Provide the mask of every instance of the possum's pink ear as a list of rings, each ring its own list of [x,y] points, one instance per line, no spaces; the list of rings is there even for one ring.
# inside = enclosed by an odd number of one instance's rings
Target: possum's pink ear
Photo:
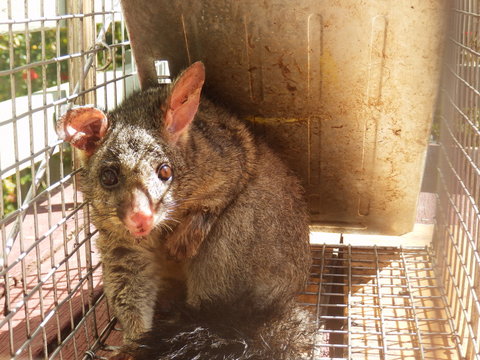
[[[56,130],[60,138],[68,142],[75,147],[86,152],[86,156],[91,156],[95,151],[98,146],[98,142],[103,138],[107,131],[108,127],[108,121],[105,114],[102,111],[92,107],[85,106],[72,109],[62,116],[60,120],[58,121]]]
[[[201,89],[205,80],[205,69],[202,62],[195,62],[182,73],[175,83],[166,103],[164,126],[171,141],[176,142],[180,136],[188,129],[198,109],[200,98]]]

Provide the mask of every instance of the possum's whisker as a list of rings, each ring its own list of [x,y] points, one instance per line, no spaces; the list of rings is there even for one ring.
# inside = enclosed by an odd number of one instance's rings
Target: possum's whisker
[[[164,221],[173,222],[177,223],[177,224],[181,222],[179,219],[177,219],[171,215],[175,215],[174,211],[168,210],[165,214]]]
[[[173,232],[173,230],[171,226],[169,225],[167,224],[169,223],[162,223],[161,226],[162,229],[165,229],[170,232]]]

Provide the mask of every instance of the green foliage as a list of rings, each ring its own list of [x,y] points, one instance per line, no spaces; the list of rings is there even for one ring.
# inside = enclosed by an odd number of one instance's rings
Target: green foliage
[[[6,215],[16,210],[18,206],[23,200],[18,198],[18,189],[17,176],[13,175],[7,178],[1,179],[3,203],[3,215]],[[60,180],[61,176],[60,168],[63,168],[63,173],[66,174],[72,172],[72,150],[70,146],[63,146],[63,161],[61,162],[60,153],[57,153],[51,157],[49,161],[50,177],[49,183],[51,184]],[[19,184],[21,188],[21,193],[22,197],[25,197],[32,183],[32,171],[30,167],[28,167],[19,172]],[[47,188],[48,184],[44,177],[44,181],[40,183],[36,193],[38,194]]]
[[[480,52],[480,37],[478,31],[468,31],[460,35],[462,36],[460,42],[468,47],[465,49],[463,48],[460,50],[461,58],[460,64],[465,65],[478,65],[480,60],[478,55],[474,53]]]
[[[11,68],[15,68],[42,61],[42,57],[47,60],[67,54],[67,30],[63,27],[59,32],[59,41],[57,41],[57,33],[55,29],[31,32],[27,34],[21,33],[13,33],[15,34],[3,33],[0,34],[0,70],[7,70]],[[31,82],[31,91],[36,92],[42,88],[42,83],[45,82],[47,88],[57,85],[58,81],[63,82],[68,81],[68,63],[66,59],[60,62],[47,65],[34,66],[20,71],[16,71],[13,75],[15,95],[17,97],[26,95],[28,92],[28,87],[29,79]],[[0,102],[12,98],[12,77],[0,79]],[[44,38],[42,42],[42,33]],[[12,49],[10,46],[11,41]]]
[[[105,34],[105,40],[106,44],[111,45],[119,43],[123,41],[127,40],[127,33],[125,27],[122,38],[122,27],[120,22],[116,22],[112,23]],[[103,70],[114,70],[114,65],[112,56],[106,48],[104,51],[100,51],[97,55],[97,66],[101,68],[108,64]],[[116,69],[119,70],[122,64],[122,53],[120,49],[116,47],[113,48]],[[102,24],[97,24],[97,33],[99,33],[102,27]]]
[[[475,107],[465,109],[465,115],[469,118],[469,123],[462,117],[459,118],[457,129],[457,135],[459,139],[464,142],[466,146],[475,147],[480,147],[480,137],[478,136],[478,132],[480,129],[480,108]]]
[[[23,33],[0,33],[0,71],[23,66],[40,62],[44,59],[49,60],[68,54],[67,29],[62,27],[58,32],[58,41],[56,29],[48,29],[41,31],[33,31],[27,34]],[[34,66],[14,73],[12,77],[8,76],[0,79],[0,102],[12,98],[12,81],[13,77],[15,97],[27,95],[29,80],[31,84],[31,93],[41,90],[44,82],[47,88],[58,85],[58,82],[63,83],[68,81],[68,72],[69,60],[65,59],[61,61],[46,65]],[[125,28],[123,34],[120,22],[112,23],[106,33],[105,42],[109,45],[121,42],[127,39],[127,34]],[[108,50],[100,50],[97,55],[98,67],[108,64],[105,70],[113,70],[113,65]],[[122,53],[115,47],[114,56],[116,68],[120,68],[122,63]],[[102,24],[97,24],[97,31],[101,30]]]
[[[16,210],[16,186],[14,177],[10,177],[2,180],[2,190],[4,209],[4,213],[7,214]]]
[[[18,201],[17,200],[17,179],[16,174],[10,177],[2,180],[2,192],[3,196],[4,210],[5,215],[16,210]],[[22,187],[28,186],[29,187],[32,181],[32,176],[29,168],[19,173],[20,177],[19,182]]]

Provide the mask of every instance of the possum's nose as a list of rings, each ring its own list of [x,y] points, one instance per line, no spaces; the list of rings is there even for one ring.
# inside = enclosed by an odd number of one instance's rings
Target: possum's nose
[[[153,224],[153,213],[150,211],[146,212],[140,211],[130,215],[129,220],[130,225],[129,229],[133,236],[145,236],[149,234],[152,228]]]
[[[125,225],[132,235],[136,237],[146,236],[151,232],[154,222],[154,215],[149,198],[145,192],[139,189],[135,189],[131,195],[131,202],[125,215],[124,221]]]

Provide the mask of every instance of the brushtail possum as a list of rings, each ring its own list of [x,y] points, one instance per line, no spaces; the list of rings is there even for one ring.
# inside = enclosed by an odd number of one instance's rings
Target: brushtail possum
[[[204,64],[197,62],[190,66],[171,84],[148,89],[132,95],[113,111],[106,113],[94,107],[78,107],[67,112],[56,125],[60,137],[81,151],[82,167],[81,189],[92,208],[92,220],[99,233],[97,244],[103,264],[104,290],[115,315],[122,325],[126,343],[135,341],[152,328],[154,312],[169,313],[179,302],[191,309],[213,308],[243,302],[254,313],[283,308],[305,284],[310,264],[307,212],[299,181],[265,143],[255,137],[245,124],[229,112],[200,96],[205,77]]]

